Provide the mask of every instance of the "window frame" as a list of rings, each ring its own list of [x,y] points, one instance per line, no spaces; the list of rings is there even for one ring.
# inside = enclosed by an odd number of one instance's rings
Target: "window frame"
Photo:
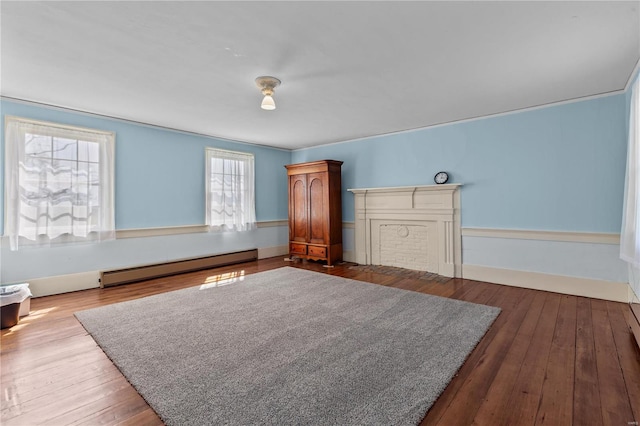
[[[115,148],[116,132],[108,131],[22,117],[7,115],[4,121],[4,179],[4,227],[3,234],[9,238],[11,251],[15,251],[20,247],[37,247],[87,242],[96,242],[115,239]],[[20,207],[20,166],[27,159],[25,137],[30,131],[37,135],[53,138],[59,138],[92,143],[98,143],[99,155],[97,163],[99,186],[99,218],[96,230],[89,230],[86,236],[76,235],[73,221],[67,225],[67,231],[51,238],[49,233],[38,233],[34,240],[21,234]],[[75,162],[76,166],[82,162],[77,156],[74,160],[55,159],[52,153],[51,164],[54,160]]]
[[[239,232],[251,230],[257,227],[255,207],[256,206],[255,181],[255,155],[249,152],[245,152],[228,150],[212,147],[205,147],[205,222],[210,232]],[[212,209],[211,207],[213,195],[211,185],[213,169],[212,162],[213,158],[241,161],[246,161],[250,167],[247,174],[244,184],[246,187],[242,205],[246,211],[243,220],[237,216],[237,212],[233,211],[234,217],[232,221],[221,224],[212,224]],[[221,175],[225,176],[224,171]]]

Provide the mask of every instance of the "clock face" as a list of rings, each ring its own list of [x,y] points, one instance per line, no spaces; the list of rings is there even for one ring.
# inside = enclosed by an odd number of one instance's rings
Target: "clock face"
[[[449,177],[448,178],[448,174],[445,172],[439,172],[434,176],[434,180],[436,184],[443,184],[447,182]]]

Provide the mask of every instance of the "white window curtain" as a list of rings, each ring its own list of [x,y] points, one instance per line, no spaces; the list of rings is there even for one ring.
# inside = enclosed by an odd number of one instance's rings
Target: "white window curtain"
[[[254,156],[248,153],[236,152],[217,149],[206,148],[206,221],[211,232],[247,231],[256,228],[255,199]]]
[[[11,250],[17,250],[21,246],[47,246],[58,243],[103,241],[115,238],[114,190],[114,165],[115,137],[114,133],[68,126],[15,117],[6,117],[5,136],[5,155],[6,203],[5,234],[9,236]]]
[[[629,125],[629,130],[626,174],[623,216],[620,245],[620,258],[629,263],[629,280],[636,294],[640,296],[640,92],[638,80],[632,85]]]

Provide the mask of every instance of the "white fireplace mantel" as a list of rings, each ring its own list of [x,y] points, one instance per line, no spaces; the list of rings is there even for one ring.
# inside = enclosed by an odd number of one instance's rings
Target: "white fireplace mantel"
[[[355,255],[357,264],[397,266],[413,269],[427,271],[450,277],[461,277],[461,261],[460,184],[444,184],[396,187],[347,189],[355,196]]]

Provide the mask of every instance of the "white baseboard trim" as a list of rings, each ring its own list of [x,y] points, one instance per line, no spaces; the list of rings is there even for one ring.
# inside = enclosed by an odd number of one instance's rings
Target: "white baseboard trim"
[[[462,264],[462,278],[480,281],[559,293],[593,298],[628,303],[629,291],[629,284],[622,282],[615,282],[577,277],[573,277],[516,270],[512,270],[475,265]]]
[[[277,256],[288,255],[289,251],[288,245],[280,245],[282,246],[277,246],[261,248],[258,248],[258,259],[268,258]]]
[[[36,278],[28,280],[29,287],[34,297],[39,297],[88,289],[99,287],[99,271],[89,271],[80,273],[50,277]]]

